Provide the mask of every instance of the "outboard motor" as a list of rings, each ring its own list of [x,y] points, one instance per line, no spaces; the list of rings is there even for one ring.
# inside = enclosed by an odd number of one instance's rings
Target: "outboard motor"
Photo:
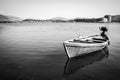
[[[107,27],[99,27],[100,31],[107,32],[108,31]]]
[[[100,34],[105,41],[108,41],[106,40],[110,41],[109,40],[108,36],[104,33],[108,31],[107,27],[99,27],[100,31],[102,31]],[[107,43],[110,44],[110,43],[111,42]]]

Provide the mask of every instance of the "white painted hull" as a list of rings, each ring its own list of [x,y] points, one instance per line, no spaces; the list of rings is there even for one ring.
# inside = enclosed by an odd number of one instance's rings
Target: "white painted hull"
[[[69,41],[65,41],[63,44],[66,52],[69,58],[81,55],[92,52],[102,49],[108,45],[108,41],[105,41],[101,43],[86,43],[78,42],[80,43],[76,42],[71,42],[74,40],[67,40]]]

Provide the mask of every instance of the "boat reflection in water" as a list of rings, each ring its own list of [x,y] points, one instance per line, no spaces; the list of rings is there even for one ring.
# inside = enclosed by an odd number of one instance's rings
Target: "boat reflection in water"
[[[70,75],[76,72],[80,69],[85,67],[86,66],[93,64],[94,62],[103,60],[103,59],[108,57],[109,53],[108,48],[106,47],[101,50],[90,53],[86,55],[81,56],[68,59],[65,65],[64,71],[63,78],[66,78]]]

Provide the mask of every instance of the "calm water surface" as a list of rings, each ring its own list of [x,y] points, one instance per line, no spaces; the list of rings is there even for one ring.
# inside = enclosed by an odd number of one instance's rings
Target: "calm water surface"
[[[0,80],[119,80],[120,78],[120,48],[120,24],[116,23],[64,23],[15,23],[13,24],[0,24]],[[100,26],[108,26],[109,30],[108,34],[111,41],[111,43],[108,49],[109,49],[109,53],[106,54],[102,51],[92,53],[92,54],[74,59],[68,60],[68,59],[64,50],[63,45],[63,41],[77,37],[79,35],[85,36],[95,34],[99,34],[99,30],[98,27]]]

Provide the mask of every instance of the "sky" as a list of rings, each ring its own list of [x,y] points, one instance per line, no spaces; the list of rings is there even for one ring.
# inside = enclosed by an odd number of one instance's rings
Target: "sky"
[[[25,19],[26,18],[43,19],[49,19],[55,17],[64,17],[69,19],[70,18],[74,18],[78,17],[83,18],[95,18],[102,17],[107,14],[114,15],[119,15],[120,13],[120,0],[0,0],[0,14],[10,15],[13,16]]]

